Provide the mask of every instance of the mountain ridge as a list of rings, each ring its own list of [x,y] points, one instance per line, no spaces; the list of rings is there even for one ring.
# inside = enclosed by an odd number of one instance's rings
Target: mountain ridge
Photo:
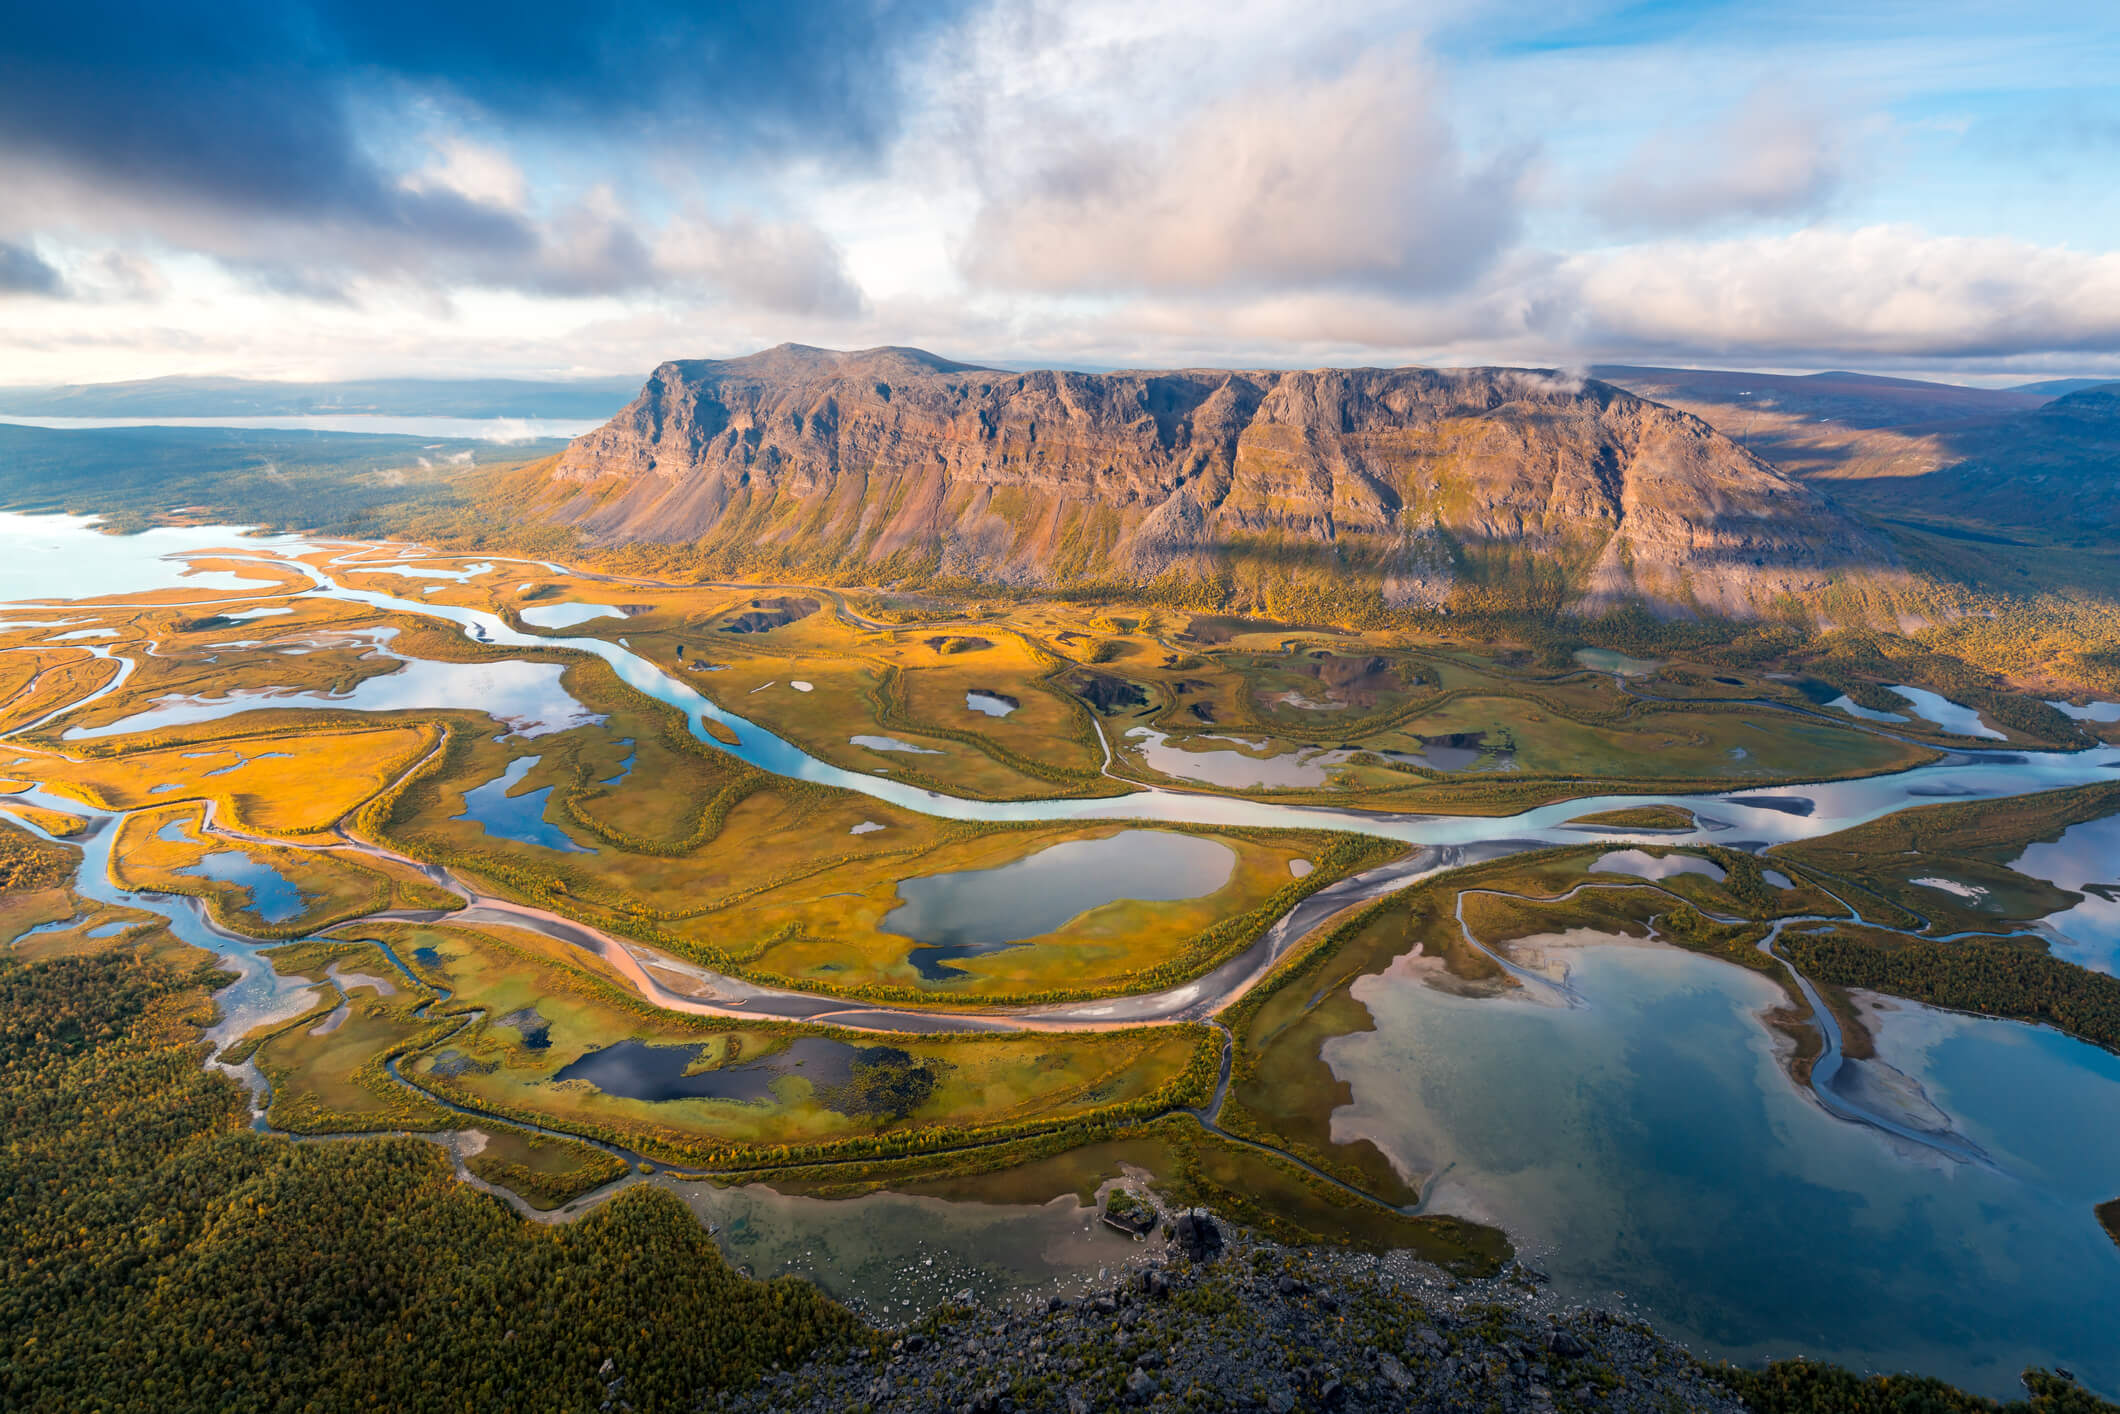
[[[695,545],[703,561],[1045,586],[1084,581],[1206,581],[1253,603],[1303,591],[1374,595],[1387,608],[1440,610],[1499,594],[1592,614],[1638,602],[1661,614],[1759,617],[1847,576],[1896,573],[1892,551],[1818,492],[1756,458],[1703,421],[1608,384],[1541,369],[1134,370],[1100,374],[989,369],[898,346],[845,352],[788,344],[742,358],[666,362],[612,421],[574,441],[553,465],[546,512],[598,545]]]

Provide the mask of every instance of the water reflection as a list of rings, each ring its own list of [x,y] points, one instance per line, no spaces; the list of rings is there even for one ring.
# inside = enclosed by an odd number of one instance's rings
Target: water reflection
[[[1725,879],[1726,871],[1720,866],[1702,857],[1676,852],[1654,855],[1642,850],[1631,849],[1605,853],[1589,866],[1591,872],[1613,872],[1650,880],[1659,880],[1685,874],[1698,874],[1719,882]]]
[[[752,1062],[691,1071],[703,1051],[703,1045],[656,1045],[629,1039],[589,1052],[556,1072],[554,1082],[582,1080],[615,1097],[654,1102],[684,1099],[713,1099],[765,1104],[775,1100],[774,1084],[798,1074],[819,1089],[846,1084],[857,1049],[845,1042],[803,1035],[782,1050]]]
[[[501,776],[464,792],[464,811],[452,818],[476,820],[490,836],[531,844],[564,853],[595,853],[593,849],[578,844],[545,817],[546,803],[553,787],[548,786],[516,794],[512,793],[541,757],[527,756],[514,759]]]
[[[2059,840],[2031,845],[2009,867],[2019,872],[2086,895],[2080,904],[2042,920],[2045,926],[2061,936],[2066,945],[2056,953],[2080,965],[2110,974],[2120,970],[2120,819],[2116,816],[2070,826]]]
[[[2006,740],[2005,734],[1986,725],[1975,710],[1953,702],[1929,690],[1901,685],[1889,688],[1893,693],[1908,701],[1917,715],[1955,734],[1984,739]]]
[[[1348,761],[1354,752],[1307,747],[1281,754],[1261,757],[1233,749],[1194,750],[1172,743],[1168,734],[1146,727],[1133,727],[1125,733],[1131,751],[1139,755],[1152,770],[1177,779],[1192,780],[1232,789],[1320,787],[1328,783],[1334,769]],[[1198,740],[1224,740],[1257,750],[1266,745],[1237,738],[1203,737]]]
[[[1556,1009],[1520,998],[1460,996],[1425,984],[1423,965],[1408,959],[1354,985],[1378,1029],[1329,1041],[1323,1055],[1354,1097],[1333,1119],[1337,1138],[1372,1137],[1405,1171],[1433,1182],[1436,1208],[1497,1221],[1530,1246],[1563,1292],[1604,1303],[1620,1296],[1704,1353],[1748,1360],[1800,1353],[1863,1367],[1922,1369],[2001,1396],[2025,1363],[2063,1363],[2102,1389],[2120,1387],[2111,1313],[2120,1309],[2120,1260],[2090,1212],[2120,1175],[2120,1057],[2021,1025],[1902,1008],[1923,1045],[1903,1045],[1887,1026],[1880,1055],[1929,1083],[1930,1098],[1998,1162],[1999,1170],[1919,1154],[1872,1130],[1835,1121],[1788,1081],[1759,1017],[1781,994],[1759,975],[1674,949],[1610,944],[1572,953],[1568,979],[1583,1005]]]
[[[614,606],[589,603],[571,602],[565,603],[533,605],[520,609],[520,616],[524,621],[539,627],[554,629],[566,628],[603,618],[625,618],[624,612]]]
[[[1125,830],[1102,839],[1066,841],[999,867],[907,879],[898,886],[902,902],[882,919],[881,930],[934,946],[914,949],[908,957],[923,976],[933,981],[960,973],[948,961],[984,953],[1054,931],[1084,912],[1119,900],[1166,901],[1200,897],[1222,888],[1233,873],[1237,856],[1226,844],[1199,836],[1162,831]]]
[[[256,710],[336,710],[366,712],[449,709],[481,711],[510,727],[513,734],[526,738],[603,722],[561,687],[562,664],[515,660],[456,663],[399,657],[397,669],[366,678],[344,693],[273,688],[239,689],[222,696],[164,696],[146,709],[102,725],[67,729],[64,740],[86,740],[213,721]],[[396,657],[380,645],[394,630],[374,630],[380,655]]]

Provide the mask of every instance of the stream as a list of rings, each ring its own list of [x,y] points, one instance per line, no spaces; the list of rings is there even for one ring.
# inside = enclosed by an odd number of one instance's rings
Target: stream
[[[160,538],[95,536],[60,518],[0,517],[0,537],[95,541],[84,565],[41,554],[30,572],[40,583],[0,568],[0,592],[79,612],[76,599],[107,592],[97,580],[133,594],[190,589],[250,592],[261,603],[302,596],[216,571],[192,576],[148,564],[170,553],[247,555],[309,579],[311,594],[454,623],[476,642],[534,652],[556,648],[600,657],[627,685],[677,709],[700,741],[771,773],[844,789],[909,810],[955,820],[1129,822],[1354,831],[1396,840],[1411,847],[1405,857],[1323,888],[1305,899],[1241,953],[1191,982],[1152,993],[1043,1007],[941,1012],[853,1003],[823,995],[756,986],[524,905],[480,895],[443,869],[425,871],[469,900],[455,920],[524,926],[600,954],[648,1000],[679,1011],[820,1021],[875,1030],[1060,1029],[1208,1018],[1254,986],[1292,945],[1345,910],[1446,870],[1546,845],[1584,843],[1587,832],[1568,821],[1596,811],[1669,803],[1691,809],[1698,823],[1691,831],[1594,831],[1599,840],[1674,846],[1712,843],[1746,850],[1831,833],[1938,800],[1996,799],[2112,779],[2120,747],[2061,752],[1966,748],[1919,768],[1869,778],[1690,795],[1589,796],[1499,817],[1386,815],[1142,787],[1119,797],[1013,803],[965,800],[835,766],[712,702],[662,668],[619,644],[597,637],[522,633],[494,613],[346,587],[290,555],[324,547],[294,540],[244,541],[236,529],[207,527]],[[2082,1322],[2054,1316],[2054,1301],[2027,1297],[2022,1321],[1995,1314],[1996,1287],[2057,1282],[2092,1312],[2120,1310],[2120,1257],[2101,1238],[2087,1208],[2047,1205],[2048,1191],[2089,1192],[2081,1167],[2113,1158],[2102,1144],[2071,1164],[2042,1151],[2037,1164],[2024,1158],[2033,1143],[1988,1107],[1946,1131],[1912,1124],[1840,1082],[1846,1072],[1837,1024],[1811,985],[1772,948],[1786,926],[1807,920],[1782,920],[1762,943],[1806,997],[1826,1042],[1807,1087],[1820,1122],[1883,1136],[1869,1141],[1874,1154],[1924,1178],[1891,1180],[1902,1188],[1976,1172],[1985,1177],[1954,1182],[1990,1205],[2038,1187],[2039,1203],[2020,1203],[2006,1230],[2038,1221],[2036,1250],[2054,1250],[2055,1233],[2074,1234],[2082,1270],[2061,1281],[2047,1264],[2010,1276],[2009,1258],[1980,1247],[1980,1270],[1938,1278],[1970,1284],[1963,1292],[1931,1292],[1936,1313],[1914,1310],[1904,1318],[1920,1329],[1901,1338],[1872,1320],[1843,1337],[1822,1328],[1811,1354],[1893,1368],[1917,1361],[1992,1393],[2023,1350],[2065,1360],[2108,1389],[2120,1387],[2119,1340],[2091,1341]],[[262,1023],[299,1014],[309,1004],[311,982],[277,976],[256,952],[274,942],[244,938],[214,926],[197,899],[122,890],[110,882],[109,858],[118,816],[33,789],[19,798],[91,818],[89,830],[71,841],[85,851],[77,889],[85,898],[162,915],[179,938],[218,955],[238,979],[220,994],[222,1013],[209,1035],[217,1051]],[[1348,1124],[1375,1132],[1396,1163],[1406,1142],[1391,1139],[1387,1097],[1410,1061],[1379,1059],[1406,1044],[1397,1010],[1418,993],[1388,975],[1366,980],[1362,998],[1380,1018],[1378,1034],[1339,1038],[1327,1051],[1351,1091]],[[1647,1312],[1709,1350],[1749,1358],[1760,1350],[1789,1351],[1754,1325],[1738,1331],[1706,1308],[1743,1306],[1710,1255],[1658,1273],[1668,1279]],[[1450,1181],[1422,1188],[1425,1203],[1441,1192],[1444,1207],[1499,1222],[1514,1233],[1537,1227],[1537,1210],[1511,1206],[1512,1183],[1497,1169],[1489,1198],[1465,1207],[1464,1185],[1483,1165],[1438,1158],[1423,1171]],[[2120,1093],[2120,1073],[2106,1089],[2088,1079],[2113,1073],[2092,1049],[2059,1037],[2061,1044],[2039,1043],[2041,1084],[2083,1094],[2109,1110]],[[1739,973],[1723,987],[1740,1013],[1758,1005],[1760,981],[1722,963],[1695,958],[1657,972],[1698,988],[1714,970]],[[2010,1023],[1953,1020],[1945,1030],[1954,1056],[1992,1036],[2013,1055],[2030,1055],[2012,1037],[2037,1030]],[[1593,985],[1571,980],[1571,1010],[1612,1022],[1619,1016],[1608,990],[1626,970],[1599,963]],[[113,681],[13,732],[15,736],[115,691],[132,671],[132,660],[103,645],[64,644],[120,665]],[[1420,1144],[1445,1150],[1474,1132],[1466,1115],[1444,1124],[1443,1100],[1429,1100]],[[1944,1232],[1909,1227],[1903,1218],[1893,1230],[1939,1263]],[[1515,1016],[1460,1001],[1423,1001],[1419,1006],[1466,1018]],[[1804,1245],[1801,1232],[1758,1229],[1744,1241]],[[1689,1123],[1750,1123],[1726,1105]],[[1770,1048],[1754,1011],[1748,1054],[1767,1055]],[[1526,1065],[1535,1053],[1505,1049],[1492,1057],[1496,1066]],[[224,1067],[259,1095],[263,1081],[250,1066]],[[398,858],[385,849],[348,837],[337,847]],[[1757,1103],[1752,1077],[1731,1070],[1729,1082]],[[1537,1203],[1566,1206],[1559,1189],[1540,1184]],[[1613,1293],[1591,1274],[1583,1298],[1608,1299]],[[1226,1069],[1205,1119],[1212,1123],[1227,1082]],[[203,831],[242,840],[209,817]],[[717,739],[708,722],[733,735],[734,746]],[[1992,1318],[1983,1326],[1969,1312],[1976,1304]],[[157,720],[183,719],[165,703]],[[2120,1165],[2104,1181],[2120,1192]],[[1813,1166],[1805,1182],[1831,1182]],[[1966,1078],[1957,1091],[1986,1095]],[[1672,1221],[1635,1213],[1627,1222]],[[1849,1148],[1831,1145],[1855,1171]],[[1774,1125],[1797,1123],[1777,1109]],[[2087,1330],[2113,1335],[2095,1319]],[[1637,1075],[1635,1084],[1671,1084]]]

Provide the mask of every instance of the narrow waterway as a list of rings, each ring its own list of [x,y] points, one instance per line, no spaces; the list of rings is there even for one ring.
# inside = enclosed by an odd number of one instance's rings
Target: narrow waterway
[[[2068,1363],[2104,1390],[2120,1389],[2120,1256],[2097,1230],[2089,1204],[2120,1189],[2120,1060],[2046,1031],[1898,1006],[1878,1047],[1950,1119],[1955,1155],[1929,1130],[1895,1133],[1843,1093],[1838,1045],[1829,1045],[1818,1104],[1791,1085],[1760,1014],[1781,995],[1764,978],[1707,958],[1617,943],[1581,947],[1564,975],[1572,1006],[1450,994],[1400,965],[1356,985],[1378,1029],[1330,1042],[1325,1055],[1351,1092],[1336,1124],[1346,1137],[1369,1137],[1426,1186],[1431,1204],[1505,1225],[1573,1296],[1628,1304],[1710,1353],[1750,1358],[1803,1352],[1878,1368],[1922,1368],[2001,1394],[2025,1361]],[[35,545],[0,573],[0,596],[49,602],[108,592],[241,591],[264,603],[288,597],[265,582],[174,567],[163,555],[231,549],[303,574],[314,594],[454,623],[482,644],[594,654],[637,690],[679,709],[699,739],[761,768],[950,819],[1181,823],[1361,831],[1412,845],[1406,859],[1318,891],[1240,956],[1181,988],[1104,1002],[961,1017],[950,1025],[1024,1027],[1102,1025],[1208,1015],[1251,986],[1286,948],[1338,911],[1444,869],[1541,845],[1585,841],[1569,820],[1593,811],[1671,802],[1693,810],[1698,828],[1608,838],[1751,848],[1834,832],[1937,799],[1993,799],[2112,779],[2120,748],[2071,753],[1970,749],[1889,777],[1684,796],[1590,796],[1501,817],[1381,815],[1150,789],[1110,798],[1009,803],[968,801],[833,766],[729,711],[617,642],[519,633],[494,614],[346,587],[288,557],[309,547],[210,527],[135,539],[97,535],[64,518],[0,518],[0,543]],[[530,926],[605,954],[651,999],[668,1006],[907,1029],[939,1024],[935,1014],[757,988],[504,901],[477,898],[461,917]],[[194,899],[124,892],[108,880],[113,818],[52,797],[48,804],[93,818],[79,887],[84,896],[165,916],[178,937],[216,953],[240,978],[223,994],[217,1044],[309,1005],[309,983],[275,976],[249,941],[214,928]],[[764,1204],[800,1228],[802,1203]],[[427,665],[438,683],[478,665]],[[376,711],[431,704],[376,697]]]

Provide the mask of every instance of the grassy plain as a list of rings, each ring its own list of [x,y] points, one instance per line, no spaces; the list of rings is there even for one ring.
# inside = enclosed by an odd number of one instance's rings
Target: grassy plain
[[[341,1075],[338,1104],[376,1073],[377,1056],[400,1048],[402,1072],[421,1087],[479,1111],[596,1137],[671,1161],[729,1170],[768,1170],[793,1164],[948,1151],[1025,1134],[1152,1115],[1197,1098],[1212,1079],[1213,1046],[1203,1027],[1167,1026],[1082,1034],[944,1034],[895,1036],[690,1016],[651,1007],[581,965],[574,949],[519,930],[393,923],[348,930],[382,939],[439,1001],[427,1033],[409,1015],[419,993],[358,1003],[371,1023],[351,1038],[311,1037],[300,1026],[259,1050],[260,1065],[304,1057]],[[687,1049],[679,1069],[687,1076],[750,1067],[765,1083],[742,1085],[744,1098],[641,1099],[555,1075],[585,1056],[620,1042]],[[835,1074],[830,1054],[774,1068],[797,1042],[831,1041],[841,1062],[875,1046],[903,1052],[911,1081],[882,1091]],[[293,951],[280,961],[312,976],[315,956]]]
[[[441,736],[433,727],[418,726],[255,734],[253,723],[239,717],[220,724],[222,734],[168,747],[139,749],[125,739],[97,754],[69,757],[46,751],[24,763],[48,789],[106,810],[127,811],[192,802],[212,802],[217,822],[245,831],[297,838],[320,835],[434,749]]]
[[[299,936],[385,908],[440,909],[452,903],[415,871],[319,844],[340,824],[477,884],[713,966],[848,997],[980,1004],[1142,991],[1195,976],[1248,941],[1304,894],[1397,851],[1354,835],[1201,830],[1234,857],[1228,882],[1193,900],[1102,902],[1038,939],[955,963],[959,975],[935,981],[910,964],[915,941],[883,930],[906,879],[993,869],[1122,828],[1107,824],[967,825],[755,769],[692,736],[677,713],[625,687],[601,661],[561,649],[494,648],[406,614],[309,599],[253,620],[161,602],[96,611],[135,674],[119,691],[38,731],[4,772],[129,816],[116,853],[124,883],[205,895],[217,920],[255,935]],[[896,1037],[684,1016],[643,1004],[590,955],[526,932],[369,920],[347,924],[329,953],[300,945],[277,962],[322,984],[315,1012],[251,1040],[280,1124],[309,1132],[462,1126],[420,1088],[495,1117],[472,1170],[555,1204],[607,1178],[610,1155],[503,1123],[552,1126],[657,1157],[844,1191],[888,1181],[1034,1186],[1142,1145],[1168,1183],[1301,1232],[1418,1245],[1477,1266],[1498,1251],[1485,1231],[1411,1219],[1316,1180],[1267,1145],[1394,1204],[1416,1196],[1374,1147],[1332,1143],[1328,1115],[1345,1097],[1317,1057],[1323,1039],[1368,1024],[1346,984],[1419,946],[1437,986],[1510,987],[1508,974],[1456,931],[1455,890],[1476,884],[1550,896],[1587,880],[1588,847],[1482,868],[1346,918],[1228,1014],[1239,1043],[1223,1138],[1178,1111],[1205,1098],[1218,1048],[1200,1027],[1150,1027],[1096,1034]],[[1110,602],[842,596],[826,589],[627,583],[468,554],[441,563],[461,578],[419,576],[379,563],[333,571],[405,598],[490,609],[542,636],[620,639],[676,679],[830,763],[964,796],[1027,800],[1171,785],[1127,746],[1129,727],[1151,726],[1177,747],[1273,759],[1322,748],[1345,756],[1319,786],[1237,793],[1372,809],[1500,812],[1582,793],[1700,789],[1898,770],[1933,753],[1819,713],[1811,690],[1755,661],[1668,648],[1625,686],[1553,642],[1459,642],[1428,630],[1209,620]],[[391,652],[456,663],[532,657],[563,666],[562,688],[601,723],[522,737],[475,711],[258,711],[139,737],[65,738],[67,727],[116,721],[159,697],[276,688],[338,693],[393,667]],[[1704,849],[1732,870],[1726,884],[1682,874],[1653,887],[1618,875],[1562,906],[1472,894],[1465,915],[1479,941],[1496,949],[1572,924],[1661,937],[1763,969],[1756,919],[1834,907],[1811,883],[1838,860],[1790,854],[1794,890],[1772,890],[1749,858]],[[618,1042],[683,1050],[683,1080],[766,1067],[743,1098],[627,1096],[558,1073]],[[85,652],[36,642],[46,628],[16,632],[0,662],[18,726],[116,671]],[[0,898],[0,923],[62,923],[34,945],[77,949],[110,920],[57,885]],[[469,817],[467,796],[534,756],[513,793],[573,846],[550,850]],[[203,857],[230,850],[271,866],[300,891],[301,912],[269,924],[241,885],[197,878]],[[619,615],[541,631],[522,612],[571,601],[615,606]],[[1651,806],[1581,820],[1611,829],[1685,828],[1685,811]],[[1858,695],[1926,669],[1841,654]],[[395,978],[392,990],[321,983],[331,968]],[[807,1042],[828,1042],[823,1069],[773,1066]],[[871,1049],[900,1053],[849,1080],[833,1067]],[[209,808],[216,824],[277,842],[202,834]]]

